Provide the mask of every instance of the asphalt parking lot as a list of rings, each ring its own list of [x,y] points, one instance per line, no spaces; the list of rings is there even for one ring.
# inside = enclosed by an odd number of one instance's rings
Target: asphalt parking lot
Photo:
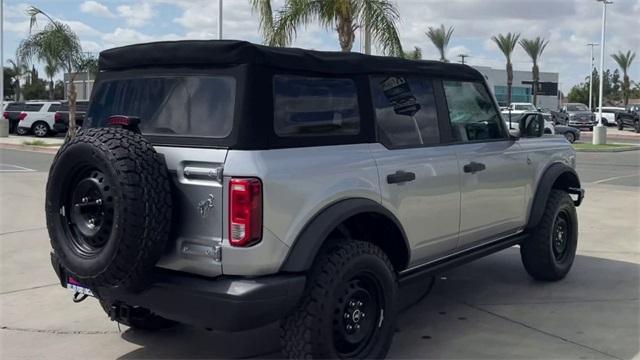
[[[490,359],[536,358],[574,359],[631,359],[640,357],[640,151],[616,153],[578,153],[578,170],[588,197],[579,209],[580,231],[579,247],[573,270],[564,281],[556,283],[539,283],[529,278],[521,266],[517,248],[512,248],[443,274],[437,281],[430,295],[401,313],[389,358]],[[156,333],[132,332],[109,321],[94,299],[73,305],[70,292],[60,288],[49,262],[49,247],[43,212],[45,182],[53,155],[0,149],[0,357],[4,359],[23,358],[73,358],[94,359],[279,357],[277,327],[271,326],[244,333],[228,334],[212,332],[184,325]],[[402,294],[406,302],[411,302],[413,293],[407,290]]]

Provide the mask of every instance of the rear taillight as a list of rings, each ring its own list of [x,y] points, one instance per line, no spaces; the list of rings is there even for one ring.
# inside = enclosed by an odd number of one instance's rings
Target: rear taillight
[[[54,121],[57,123],[59,123],[63,121],[62,119],[62,115],[58,112],[57,111],[54,115]]]
[[[25,112],[21,112],[19,116],[19,120],[23,120],[29,115]]]
[[[248,247],[260,241],[262,236],[262,185],[260,180],[255,178],[232,178],[229,183],[229,241],[232,246],[239,247]]]
[[[6,112],[3,112],[3,118],[8,119],[9,119],[9,115],[8,112],[4,111]]]

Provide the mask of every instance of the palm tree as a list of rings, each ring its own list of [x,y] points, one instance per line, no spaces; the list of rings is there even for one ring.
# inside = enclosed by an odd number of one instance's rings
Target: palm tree
[[[341,50],[349,53],[354,45],[356,30],[363,26],[367,27],[373,40],[386,55],[402,56],[402,49],[396,24],[399,20],[399,13],[395,5],[390,0],[286,0],[282,9],[273,17],[269,0],[251,0],[254,10],[260,11],[261,21],[261,30],[269,46],[288,46],[296,36],[298,28],[318,21],[324,28],[331,28],[337,31]]]
[[[421,60],[422,58],[422,50],[421,48],[416,46],[415,48],[414,46],[414,50],[407,52],[403,52],[403,56],[401,56],[405,59],[414,60]]]
[[[53,19],[48,14],[37,8],[33,6],[27,9],[27,14],[31,16],[30,25],[30,32],[36,24],[37,16],[42,15],[46,17],[49,21],[42,31],[31,34],[20,43],[18,50],[21,60],[28,61],[35,59],[39,60],[54,59],[68,75],[69,128],[67,136],[72,137],[76,136],[77,128],[75,119],[76,111],[76,99],[77,95],[74,82],[79,63],[82,58],[82,50],[78,36],[73,32],[69,26]]]
[[[628,71],[632,63],[635,58],[635,52],[629,51],[625,54],[620,51],[616,54],[611,54],[612,57],[621,69],[623,73],[623,87],[622,89],[624,102],[624,106],[627,107],[630,95],[630,80],[628,75]]]
[[[19,61],[15,61],[10,59],[6,61],[9,63],[11,71],[13,74],[12,82],[15,95],[15,101],[21,101],[21,95],[22,97],[21,91],[20,78],[28,73],[29,71],[28,67],[24,64]]]
[[[445,55],[446,49],[448,45],[454,30],[454,28],[445,29],[444,25],[441,25],[439,28],[429,27],[427,32],[425,33],[439,51],[440,53],[440,61],[444,62],[448,62]]]
[[[44,70],[45,70],[45,74],[49,80],[49,99],[53,101],[54,87],[53,77],[57,74],[60,69],[60,64],[55,59],[51,58],[47,58],[45,61],[45,65]]]
[[[537,95],[539,79],[539,74],[538,61],[549,42],[545,40],[545,39],[538,37],[532,40],[528,39],[521,39],[519,43],[524,50],[531,57],[533,64],[532,70],[533,82],[533,102],[534,106],[537,106]]]
[[[505,56],[507,61],[506,65],[507,77],[507,106],[511,104],[512,100],[513,69],[511,60],[511,56],[519,40],[520,34],[513,34],[509,32],[505,35],[499,34],[496,36],[492,36],[492,39]]]

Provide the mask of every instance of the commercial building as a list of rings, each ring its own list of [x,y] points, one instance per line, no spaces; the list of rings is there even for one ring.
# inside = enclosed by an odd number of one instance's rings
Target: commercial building
[[[89,100],[93,87],[94,81],[93,77],[87,72],[81,72],[75,74],[74,84],[76,89],[77,96],[77,100]],[[66,72],[64,75],[64,96],[66,101],[68,94],[69,76]]]
[[[559,74],[551,72],[540,72],[540,79],[537,93],[538,97],[537,106],[541,108],[549,108],[553,110],[557,109],[560,103],[558,90]],[[499,69],[495,69],[483,66],[473,66],[484,75],[500,106],[508,106],[507,99],[507,74],[505,68]],[[512,102],[533,102],[533,84],[531,71],[513,71]]]

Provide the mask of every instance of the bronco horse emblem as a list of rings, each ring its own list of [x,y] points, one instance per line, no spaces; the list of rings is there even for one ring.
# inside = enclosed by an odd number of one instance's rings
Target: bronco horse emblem
[[[213,194],[209,194],[208,198],[205,200],[199,202],[198,206],[198,210],[202,218],[206,218],[209,211],[214,207],[215,203],[215,199]]]

